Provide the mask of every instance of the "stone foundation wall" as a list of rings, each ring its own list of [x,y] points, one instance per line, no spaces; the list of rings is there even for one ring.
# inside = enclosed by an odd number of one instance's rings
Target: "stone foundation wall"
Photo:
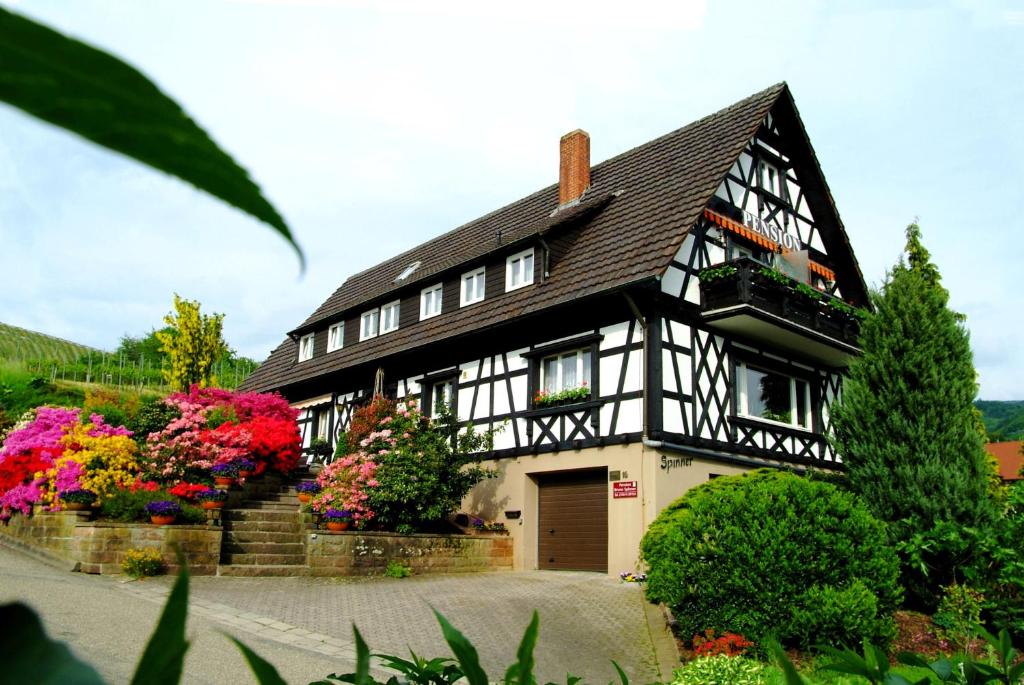
[[[19,546],[42,551],[48,556],[77,565],[78,569],[85,573],[119,574],[125,553],[132,548],[154,547],[160,550],[169,572],[176,573],[178,568],[175,546],[184,553],[188,561],[190,572],[195,575],[216,575],[220,555],[222,528],[213,526],[179,525],[161,526],[133,523],[89,522],[87,513],[67,512],[39,512],[30,517],[14,516],[7,526],[0,527],[0,537],[7,538]]]
[[[323,530],[307,535],[307,561],[311,576],[339,576],[382,575],[390,559],[411,568],[415,574],[470,572],[505,570],[512,570],[512,540],[506,536],[443,536],[423,534],[404,535],[380,532],[334,532]]]

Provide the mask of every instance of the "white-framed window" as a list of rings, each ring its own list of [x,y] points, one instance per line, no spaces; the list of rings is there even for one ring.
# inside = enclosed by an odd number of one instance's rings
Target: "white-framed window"
[[[378,336],[380,310],[375,308],[362,314],[361,318],[360,337],[361,341]]]
[[[506,266],[506,291],[516,289],[533,283],[534,265],[534,248],[507,257]]]
[[[738,395],[737,413],[742,416],[810,430],[812,426],[812,417],[810,384],[802,379],[750,365],[745,362],[735,364]]]
[[[381,334],[397,330],[399,325],[400,300],[386,304],[381,307],[379,331]]]
[[[760,187],[780,199],[787,199],[785,177],[785,172],[776,165],[764,160],[760,160],[758,165],[759,175],[759,183]]]
[[[540,387],[545,394],[552,394],[582,388],[590,388],[591,376],[591,351],[589,347],[569,351],[546,357],[541,360],[540,371]]]
[[[317,417],[317,430],[316,437],[329,441],[330,419],[330,413],[332,409],[319,410]]]
[[[480,268],[463,274],[461,278],[461,285],[460,306],[464,306],[481,301],[485,298],[485,267]]]
[[[328,330],[328,340],[327,351],[330,352],[337,350],[342,349],[344,342],[344,322],[338,322],[330,326]]]
[[[440,314],[442,310],[442,284],[438,284],[421,290],[421,297],[420,318],[421,320],[435,316]]]
[[[447,380],[434,383],[431,389],[429,415],[432,416],[436,415],[439,406],[453,407],[454,385],[454,380]]]
[[[314,334],[311,333],[301,337],[299,341],[298,360],[300,362],[312,359],[314,347]]]

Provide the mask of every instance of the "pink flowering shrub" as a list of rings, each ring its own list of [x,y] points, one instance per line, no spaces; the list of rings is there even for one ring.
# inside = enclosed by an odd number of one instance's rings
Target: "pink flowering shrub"
[[[363,453],[354,453],[340,458],[323,468],[316,479],[322,490],[312,498],[311,503],[314,510],[322,513],[331,508],[350,510],[356,525],[362,527],[366,522],[374,517],[375,513],[367,504],[369,488],[376,488],[378,484],[374,477],[378,465],[370,456]]]
[[[301,438],[296,421],[299,412],[289,407],[286,400],[277,394],[239,393],[213,388],[194,388],[188,393],[176,393],[165,399],[166,403],[179,411],[180,417],[171,421],[164,429],[150,434],[147,440],[147,458],[149,474],[163,480],[195,480],[215,465],[236,463],[242,460],[255,460],[257,474],[269,469],[287,474],[297,463],[301,454]]]
[[[8,434],[0,451],[0,462],[8,455],[26,454],[36,448],[41,448],[51,453],[53,459],[63,451],[61,440],[68,428],[79,421],[80,409],[48,407],[40,407],[36,410],[34,419],[25,426]]]
[[[464,431],[447,411],[442,410],[434,421],[427,421],[412,402],[394,404],[380,397],[356,411],[344,444],[357,449],[337,459],[322,471],[318,479],[323,491],[312,500],[313,510],[322,512],[331,507],[362,513],[352,517],[361,529],[371,518],[375,527],[402,532],[437,529],[474,485],[492,473],[479,466],[480,453],[491,448],[493,432],[476,433],[471,426]]]

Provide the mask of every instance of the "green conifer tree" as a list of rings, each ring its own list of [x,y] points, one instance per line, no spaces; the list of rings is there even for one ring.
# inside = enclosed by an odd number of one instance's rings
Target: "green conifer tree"
[[[970,531],[990,524],[996,511],[988,489],[989,469],[972,402],[977,392],[976,373],[963,316],[948,308],[948,293],[941,285],[939,272],[921,241],[920,227],[913,223],[907,228],[906,261],[902,257],[873,299],[875,311],[861,326],[862,355],[851,364],[839,404],[832,410],[836,445],[847,467],[851,487],[862,496],[876,516],[893,524],[891,528],[904,555],[904,581],[911,603],[926,608],[935,604],[939,587],[953,580],[958,565],[970,554]]]

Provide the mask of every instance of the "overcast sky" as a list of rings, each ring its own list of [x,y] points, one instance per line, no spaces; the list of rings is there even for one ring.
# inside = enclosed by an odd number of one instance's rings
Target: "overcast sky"
[[[590,132],[595,163],[679,127],[784,79],[791,87],[869,285],[878,285],[901,251],[905,226],[917,216],[956,309],[967,314],[983,399],[1024,399],[1024,319],[1020,306],[1024,217],[1024,139],[1019,130],[1024,111],[1024,5],[1014,2],[651,2],[533,1],[501,2],[342,1],[122,2],[0,0],[4,4],[120,56],[142,70],[175,99],[252,174],[292,227],[309,260],[304,276],[290,247],[272,231],[191,187],[0,105],[0,321],[112,350],[123,334],[141,335],[160,323],[176,292],[226,316],[225,337],[238,352],[261,360],[349,275],[557,180],[557,138],[578,126]]]

